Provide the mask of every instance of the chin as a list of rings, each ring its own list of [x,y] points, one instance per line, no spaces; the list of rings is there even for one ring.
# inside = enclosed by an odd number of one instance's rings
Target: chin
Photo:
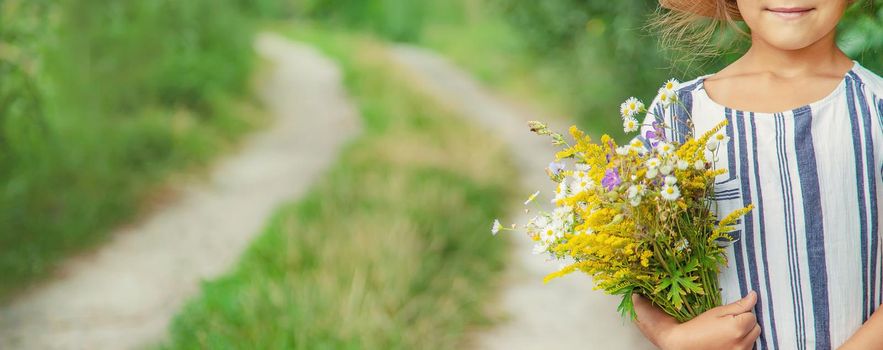
[[[762,35],[763,40],[772,46],[782,50],[792,51],[806,48],[812,45],[822,38],[809,38],[801,36],[789,36],[775,35],[777,36],[763,37]]]

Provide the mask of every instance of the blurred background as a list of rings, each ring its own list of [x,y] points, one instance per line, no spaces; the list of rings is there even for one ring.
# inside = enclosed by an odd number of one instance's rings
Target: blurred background
[[[137,226],[182,197],[179,184],[200,183],[215,162],[245,146],[250,136],[276,128],[274,112],[266,107],[265,87],[277,64],[254,50],[257,33],[272,32],[315,50],[339,68],[344,91],[357,112],[362,128],[309,188],[307,194],[275,209],[244,253],[225,274],[211,277],[177,314],[163,348],[453,348],[470,343],[471,333],[499,321],[492,308],[507,265],[507,243],[488,234],[492,218],[509,215],[525,191],[516,183],[516,165],[502,137],[479,127],[446,101],[433,98],[394,60],[389,48],[403,44],[424,47],[454,64],[501,100],[538,117],[577,125],[595,132],[620,132],[617,108],[622,100],[635,94],[649,102],[661,82],[672,76],[684,80],[720,69],[739,55],[746,42],[732,31],[721,30],[716,37],[723,54],[712,58],[693,58],[658,46],[658,36],[646,25],[659,8],[655,0],[131,0],[0,0],[0,304],[14,305],[52,284],[67,259],[100,251],[120,227]],[[883,0],[858,1],[840,27],[840,47],[870,70],[883,74]]]

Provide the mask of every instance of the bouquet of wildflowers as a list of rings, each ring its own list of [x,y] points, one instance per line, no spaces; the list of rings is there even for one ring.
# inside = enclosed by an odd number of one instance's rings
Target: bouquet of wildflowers
[[[735,211],[718,221],[713,196],[714,178],[727,170],[714,168],[719,143],[729,141],[720,131],[726,124],[726,120],[698,137],[692,127],[686,141],[680,144],[665,139],[666,124],[660,116],[654,116],[653,130],[648,132],[645,138],[636,138],[627,145],[619,146],[606,134],[597,142],[575,127],[569,129],[571,141],[539,122],[530,122],[531,131],[551,138],[554,144],[562,148],[546,171],[556,184],[552,201],[555,207],[551,213],[541,212],[522,227],[536,243],[534,253],[547,254],[566,263],[564,268],[546,277],[547,281],[579,270],[592,276],[597,289],[602,289],[609,294],[622,296],[619,311],[635,317],[631,294],[640,293],[680,321],[686,321],[722,303],[716,275],[726,260],[724,247],[733,241],[728,234],[737,219],[753,209],[749,206]],[[625,132],[635,132],[640,127],[637,117],[648,112],[640,101],[631,97],[621,107]],[[660,89],[658,101],[665,106],[678,102],[674,91],[678,82],[672,80]],[[515,225],[505,228],[496,220],[491,231],[515,230]],[[538,196],[538,191],[527,200],[526,205]]]

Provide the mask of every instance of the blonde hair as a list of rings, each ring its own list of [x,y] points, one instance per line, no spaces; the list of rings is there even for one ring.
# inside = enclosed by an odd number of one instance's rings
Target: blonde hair
[[[667,10],[660,7],[648,26],[653,32],[658,33],[661,47],[690,55],[679,55],[688,57],[681,58],[692,62],[696,59],[716,57],[722,53],[724,45],[715,39],[729,41],[748,37],[748,33],[739,25],[738,8],[735,0],[713,0],[708,2],[698,1],[685,2],[676,9]]]

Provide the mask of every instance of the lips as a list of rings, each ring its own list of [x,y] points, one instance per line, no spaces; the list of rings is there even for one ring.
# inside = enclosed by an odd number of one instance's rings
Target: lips
[[[800,18],[812,12],[815,8],[789,7],[780,7],[776,8],[769,8],[765,10],[781,18],[786,19],[793,19]]]

